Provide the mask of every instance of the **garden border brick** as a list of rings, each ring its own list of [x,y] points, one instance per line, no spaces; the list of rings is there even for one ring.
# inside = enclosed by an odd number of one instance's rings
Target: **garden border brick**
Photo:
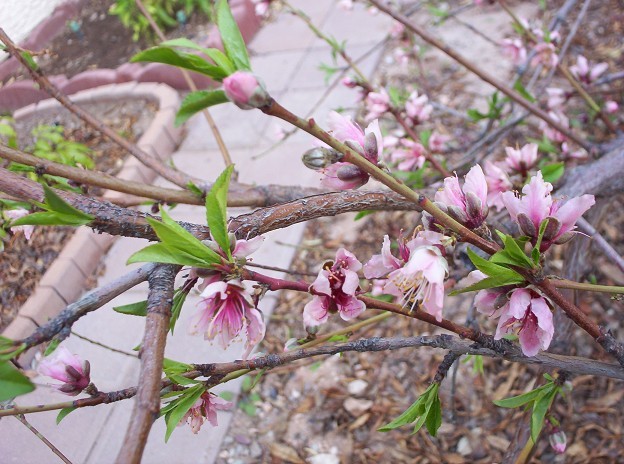
[[[68,304],[74,301],[83,293],[85,285],[116,238],[105,234],[98,234],[85,226],[78,228],[43,276],[28,300],[23,304],[15,318],[4,330],[2,335],[14,340],[22,339],[31,334],[35,327],[33,321],[42,324],[59,313]],[[176,149],[182,138],[182,130],[174,126],[175,108],[180,102],[180,97],[177,91],[163,84],[140,84],[130,82],[121,84],[114,84],[80,92],[74,96],[73,101],[77,103],[111,102],[132,99],[143,99],[152,101],[158,105],[158,109],[145,132],[137,143],[150,153],[156,153],[163,160],[169,158]],[[135,157],[128,157],[117,177],[121,179],[147,183],[152,182],[157,176],[155,172],[142,164]],[[53,99],[48,99],[23,108],[15,112],[14,117],[18,120],[37,114],[55,112],[62,108],[59,102]],[[103,197],[110,200],[114,198],[124,198],[129,195],[108,190]],[[26,366],[34,357],[35,349],[23,354],[20,359]]]
[[[65,75],[48,76],[50,80],[55,83],[64,94],[71,95],[81,91],[109,84],[131,82],[154,82],[166,84],[178,90],[190,90],[180,70],[171,66],[158,63],[125,63],[114,69],[92,69],[84,71],[68,79]],[[35,28],[28,39],[20,45],[25,49],[38,51],[44,48],[46,44],[63,31],[67,18],[76,14],[84,0],[70,0],[57,8],[50,17]],[[0,88],[0,112],[13,111],[42,100],[47,97],[46,93],[38,88],[32,80],[24,79]],[[255,7],[252,0],[231,0],[230,4],[233,15],[238,24],[244,39],[247,44],[260,28],[261,20],[255,13]],[[19,63],[12,57],[0,63],[0,83],[6,80],[18,69]],[[205,40],[199,43],[204,47],[215,47],[222,48],[218,32],[213,25]],[[213,86],[214,82],[207,76],[191,73],[192,78],[199,89]],[[59,22],[58,17],[62,17],[63,21]]]

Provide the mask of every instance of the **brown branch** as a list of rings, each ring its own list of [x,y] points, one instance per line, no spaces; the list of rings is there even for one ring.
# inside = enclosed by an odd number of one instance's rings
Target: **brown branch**
[[[123,443],[116,460],[117,464],[139,464],[153,423],[156,419],[160,410],[160,401],[161,379],[165,346],[172,306],[175,276],[181,267],[173,265],[158,265],[150,275],[149,280],[149,290],[145,331],[140,352],[141,365],[135,403],[130,421],[124,439]]]
[[[156,266],[154,263],[148,263],[96,289],[90,291],[83,296],[77,301],[67,306],[60,314],[37,329],[33,334],[15,344],[25,344],[26,348],[29,348],[51,340],[55,336],[65,329],[71,327],[75,321],[92,311],[101,307],[119,295],[148,279],[148,277]]]
[[[463,66],[471,72],[500,91],[521,106],[525,108],[537,117],[578,144],[590,153],[592,146],[585,140],[553,119],[544,111],[524,98],[520,94],[470,62],[441,41],[434,37],[422,28],[411,21],[405,16],[384,4],[379,0],[369,0],[373,5],[399,22],[426,42],[438,49]]]
[[[112,190],[133,195],[140,196],[169,203],[179,203],[199,205],[204,204],[204,200],[191,192],[159,187],[129,180],[123,180],[100,171],[87,170],[61,164],[12,149],[0,144],[0,158],[34,167],[39,175],[48,174],[59,176],[84,184]]]

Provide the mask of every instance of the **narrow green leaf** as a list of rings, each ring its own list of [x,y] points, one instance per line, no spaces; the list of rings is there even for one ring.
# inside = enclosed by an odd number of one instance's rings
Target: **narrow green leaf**
[[[138,251],[129,257],[127,264],[143,262],[152,262],[172,264],[177,264],[198,267],[210,267],[210,264],[187,253],[184,253],[169,247],[163,243],[157,243],[148,246]]]
[[[58,338],[54,338],[49,344],[44,352],[44,357],[48,356],[54,352],[59,345],[60,344],[60,340]]]
[[[424,393],[405,411],[398,417],[391,422],[378,429],[377,431],[386,432],[407,424],[412,423],[418,418],[421,417],[416,423],[413,433],[416,433],[424,423],[426,419],[426,411],[431,407],[433,399],[431,395],[437,395],[437,392],[439,385],[434,383],[430,385]]]
[[[206,75],[216,80],[221,80],[228,76],[226,71],[217,66],[211,64],[199,56],[192,54],[183,52],[167,47],[160,46],[151,48],[138,53],[131,58],[130,62],[155,62],[167,64],[186,69],[202,74]]]
[[[358,212],[354,218],[354,221],[357,221],[363,218],[376,212],[377,211],[371,210],[364,210],[359,212]]]
[[[67,407],[60,410],[56,418],[56,423],[57,425],[70,413],[76,409],[75,407]]]
[[[170,330],[173,336],[175,326],[181,313],[182,308],[188,295],[188,293],[179,289],[174,293],[173,303],[171,311],[170,326]]]
[[[124,314],[138,316],[147,316],[147,300],[137,302],[128,304],[120,306],[113,307],[113,310],[119,313]]]
[[[167,373],[181,373],[189,371],[194,368],[189,364],[173,360],[168,358],[163,358],[163,370]]]
[[[192,116],[198,112],[208,107],[227,102],[229,101],[225,94],[225,92],[221,90],[202,90],[189,93],[182,102],[181,106],[176,115],[175,120],[175,125],[178,126],[185,122]]]
[[[166,427],[165,442],[167,442],[173,431],[177,426],[182,418],[186,413],[195,403],[206,390],[205,386],[201,384],[190,388],[184,391],[180,398],[174,401],[175,404],[165,417],[166,423]]]
[[[6,361],[2,361],[0,364],[0,402],[12,399],[13,398],[33,391],[35,387],[29,379],[18,370],[10,363]]]
[[[94,219],[94,216],[90,215],[79,210],[70,205],[54,192],[55,191],[43,183],[44,197],[44,203],[50,208],[48,209],[68,216],[74,216],[74,217],[90,221]]]
[[[86,224],[92,221],[92,219],[86,220],[51,211],[49,212],[41,212],[33,213],[20,218],[10,223],[11,227],[25,225],[38,225],[42,226],[51,225],[59,225],[78,226]]]
[[[526,89],[522,84],[521,80],[517,79],[513,87],[521,96],[527,100],[532,103],[536,103],[536,100]]]
[[[231,260],[230,243],[227,226],[227,197],[231,175],[233,171],[233,164],[225,169],[215,181],[206,197],[206,213],[207,223],[212,237]]]
[[[220,50],[215,48],[205,48],[185,38],[179,38],[170,40],[160,43],[161,46],[174,47],[181,47],[188,48],[200,51],[212,59],[215,64],[224,70],[225,70],[228,75],[236,71],[236,68],[229,58]]]
[[[245,43],[237,24],[232,14],[229,6],[227,0],[219,0],[216,7],[216,20],[226,54],[234,64],[238,70],[251,70],[249,59]]]
[[[427,415],[427,419],[425,423],[426,427],[428,431],[431,436],[435,437],[440,426],[442,422],[442,414],[441,403],[438,395],[436,394]]]
[[[538,237],[535,245],[532,251],[532,257],[536,265],[539,263],[540,253],[540,249],[544,234],[549,221],[549,219],[545,218],[540,225],[538,233]]]
[[[500,407],[507,408],[516,408],[523,405],[533,401],[538,397],[543,394],[545,387],[549,384],[542,386],[521,395],[513,397],[493,401],[494,404]]]
[[[558,391],[559,387],[552,383],[548,383],[549,388],[545,390],[542,396],[535,400],[531,418],[531,438],[535,444],[543,427],[545,416],[549,409]]]

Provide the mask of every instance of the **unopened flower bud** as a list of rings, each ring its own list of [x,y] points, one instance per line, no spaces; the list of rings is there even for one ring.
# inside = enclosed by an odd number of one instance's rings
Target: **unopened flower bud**
[[[90,385],[90,365],[88,361],[83,361],[77,356],[69,352],[65,347],[61,346],[51,355],[43,360],[40,364],[38,370],[40,374],[50,377],[64,383],[57,387],[59,391],[72,396],[76,396]]]
[[[242,71],[238,71],[223,79],[223,89],[228,99],[242,109],[249,109],[260,108],[269,104],[272,99],[266,90],[264,85],[260,78],[249,72]]]
[[[567,444],[567,438],[565,433],[561,430],[558,430],[550,434],[549,438],[549,442],[556,454],[562,454],[565,452]]]
[[[308,168],[314,170],[321,170],[339,161],[344,156],[335,150],[323,147],[315,147],[305,152],[302,157],[303,164]]]
[[[488,215],[489,209],[487,205],[483,205],[482,201],[478,197],[477,195],[472,192],[468,192],[465,194],[466,204],[466,212],[469,218],[473,220],[472,222],[483,222]]]
[[[574,237],[575,233],[573,231],[569,231],[559,236],[555,242],[555,243],[560,245],[566,243]]]

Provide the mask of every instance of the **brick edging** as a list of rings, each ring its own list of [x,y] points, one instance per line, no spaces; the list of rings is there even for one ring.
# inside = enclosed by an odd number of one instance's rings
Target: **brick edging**
[[[114,83],[135,82],[153,82],[164,83],[178,90],[188,90],[188,86],[180,69],[159,63],[126,63],[115,69],[96,69],[84,71],[70,78],[64,75],[49,76],[50,80],[66,95],[72,95],[80,91]],[[47,98],[48,94],[37,87],[31,79],[24,79],[0,88],[0,112],[12,111]],[[83,0],[71,0],[57,8],[50,18],[37,27],[26,42],[29,46],[24,48],[31,50],[40,50],[65,27],[65,21],[68,16],[67,11],[76,12]],[[245,41],[248,42],[260,28],[261,22],[255,13],[255,7],[251,0],[231,0],[230,4],[233,16],[238,24]],[[10,75],[16,71],[19,65],[16,59],[11,57],[0,64],[0,81],[4,81]],[[200,42],[200,46],[222,48],[217,30],[213,25],[204,42]],[[207,76],[195,73],[190,74],[198,88],[211,87],[215,83]],[[57,10],[62,11],[65,19],[59,24]],[[55,33],[50,29],[59,28]],[[46,31],[45,35],[40,31]]]
[[[24,339],[36,329],[33,319],[40,326],[55,316],[69,304],[77,300],[83,292],[88,279],[96,269],[101,259],[117,238],[106,234],[99,234],[87,227],[79,227],[60,253],[42,277],[31,295],[22,306],[14,319],[2,332],[2,336],[15,340]],[[90,103],[136,99],[146,99],[158,104],[158,110],[148,127],[137,143],[146,152],[157,155],[162,160],[168,159],[177,147],[182,137],[182,129],[174,127],[175,114],[180,103],[179,93],[165,84],[131,82],[110,85],[80,92],[74,96],[73,101],[77,103]],[[117,177],[121,179],[146,183],[151,183],[157,176],[155,172],[142,164],[135,157],[128,157]],[[62,106],[54,99],[48,99],[18,110],[14,116],[17,121],[32,115],[58,111]],[[35,349],[21,355],[20,361],[26,365],[33,359]],[[103,196],[108,199],[126,197],[123,193],[108,191]]]

